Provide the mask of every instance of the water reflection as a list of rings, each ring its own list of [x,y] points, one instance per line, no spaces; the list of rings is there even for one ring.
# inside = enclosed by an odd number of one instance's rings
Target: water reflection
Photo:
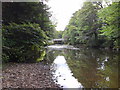
[[[77,80],[77,78],[76,80],[74,76],[73,78],[73,74],[70,69],[64,57],[65,56],[57,56],[53,63],[51,67],[53,71],[53,79],[57,81],[55,82],[61,86],[61,87],[66,88],[82,88],[83,87]]]
[[[55,71],[53,72],[54,74],[54,78],[61,86],[68,87],[65,83],[69,83],[67,82],[67,78],[69,82],[74,82],[72,78],[74,78],[75,82],[79,82],[80,83],[75,85],[77,86],[81,86],[81,85],[85,88],[118,88],[118,61],[119,53],[111,52],[113,51],[108,51],[93,49],[79,48],[79,50],[73,49],[61,48],[63,49],[53,49],[54,47],[53,45],[51,50],[50,46],[47,51],[48,51],[47,54],[46,60],[48,60],[48,63],[51,64],[53,70],[53,67]],[[69,86],[69,87],[74,85],[68,84]],[[72,77],[70,78],[66,77],[66,75],[70,77]],[[65,77],[65,81],[64,79],[63,77]],[[60,61],[62,62],[59,62]],[[62,82],[64,83],[61,83]]]
[[[57,44],[59,45],[55,44],[57,45],[52,45],[45,47],[48,48],[50,49],[48,50],[59,50],[66,49],[79,50],[79,48],[76,48],[70,45],[61,45]]]

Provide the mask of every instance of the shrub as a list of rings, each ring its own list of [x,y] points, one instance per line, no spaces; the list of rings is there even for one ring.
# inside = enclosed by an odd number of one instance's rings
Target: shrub
[[[38,24],[30,24],[32,23],[24,24],[18,24],[20,25],[13,23],[8,26],[3,26],[2,31],[3,29],[3,54],[7,56],[8,57],[10,58],[4,58],[2,59],[6,61],[19,62],[24,62],[33,61],[37,59],[37,57],[39,57],[41,53],[42,48],[46,43],[46,41],[45,41],[47,37],[44,32],[43,29],[42,31]],[[6,60],[7,59],[9,60]]]

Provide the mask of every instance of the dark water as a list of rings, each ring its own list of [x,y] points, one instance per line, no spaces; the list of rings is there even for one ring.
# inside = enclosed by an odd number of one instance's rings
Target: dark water
[[[114,53],[116,52],[102,50],[96,49],[79,48],[75,48],[72,46],[58,45],[54,45],[52,46],[48,46],[47,51],[46,60],[45,64],[46,63],[51,65],[51,73],[53,74],[53,78],[55,82],[55,83],[60,84],[61,87],[68,88],[106,88],[118,88],[118,65],[119,53]]]

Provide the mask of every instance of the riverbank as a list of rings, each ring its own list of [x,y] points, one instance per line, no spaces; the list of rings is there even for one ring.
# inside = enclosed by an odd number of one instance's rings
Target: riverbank
[[[40,63],[28,63],[30,64],[23,63],[25,64],[21,63],[20,64],[16,63],[12,63],[8,65],[6,65],[6,66],[3,70],[3,77],[2,84],[3,88],[59,88],[59,86],[55,84],[53,80],[52,79],[52,74],[50,72],[50,67],[49,65],[45,65]]]

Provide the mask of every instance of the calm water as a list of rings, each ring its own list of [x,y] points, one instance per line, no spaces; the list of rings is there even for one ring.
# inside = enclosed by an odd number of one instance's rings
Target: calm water
[[[47,47],[46,63],[51,65],[51,72],[53,75],[53,80],[62,87],[65,88],[118,88],[118,62],[119,54],[111,51],[100,50],[96,49],[78,48],[74,48],[73,46],[59,45],[52,45]]]

